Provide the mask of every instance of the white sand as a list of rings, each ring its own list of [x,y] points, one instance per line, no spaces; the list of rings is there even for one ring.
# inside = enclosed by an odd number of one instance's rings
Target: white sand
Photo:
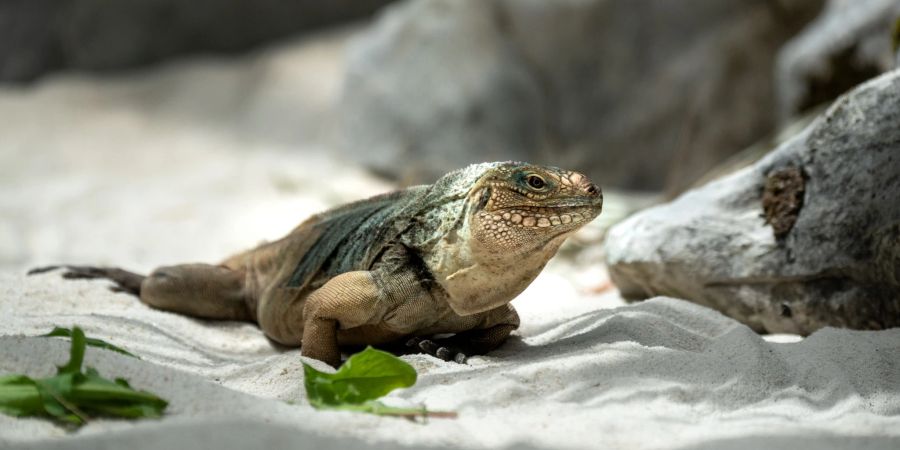
[[[64,282],[53,274],[24,278],[28,266],[58,262],[112,264],[143,270],[174,262],[215,260],[264,239],[277,238],[305,216],[329,205],[389,189],[350,164],[320,153],[329,143],[327,125],[340,62],[332,56],[344,41],[341,35],[322,44],[291,46],[242,61],[181,64],[140,76],[112,79],[60,78],[24,91],[0,92],[0,372],[47,376],[67,358],[67,341],[32,337],[58,325],[81,325],[89,333],[141,354],[142,360],[90,348],[86,362],[111,378],[121,376],[172,401],[164,419],[147,421],[97,420],[72,434],[46,420],[0,417],[0,448],[158,449],[163,448],[392,448],[401,445],[485,448],[520,446],[573,448],[900,448],[900,330],[861,332],[826,329],[804,340],[782,335],[769,342],[713,311],[667,298],[624,307],[615,292],[598,296],[585,293],[603,270],[557,260],[516,302],[524,323],[516,338],[488,357],[475,357],[465,367],[424,356],[404,357],[421,373],[416,387],[390,394],[391,403],[459,411],[457,420],[433,420],[425,425],[361,414],[315,411],[304,402],[299,350],[274,348],[253,325],[195,320],[147,308],[128,295],[110,293],[103,282]],[[297,114],[300,149],[290,145],[290,118],[284,115],[301,103],[308,106]]]
[[[219,421],[234,420],[275,425],[305,435],[353,437],[372,442],[471,447],[500,447],[522,442],[541,447],[677,448],[735,438],[742,448],[756,448],[760,436],[803,447],[812,437],[837,449],[850,442],[894,449],[900,441],[900,379],[897,362],[900,355],[900,329],[873,333],[826,329],[796,344],[768,343],[749,329],[710,310],[677,300],[659,299],[631,306],[603,310],[603,299],[567,294],[563,278],[545,276],[517,301],[525,324],[518,338],[488,357],[476,357],[466,367],[423,356],[405,357],[421,373],[417,386],[390,395],[397,404],[426,404],[429,408],[455,410],[461,414],[457,420],[433,420],[426,425],[359,414],[315,411],[304,403],[299,351],[274,349],[253,325],[205,322],[149,309],[125,294],[111,294],[98,282],[60,282],[51,275],[36,277],[0,276],[5,334],[40,334],[54,325],[82,325],[91,336],[101,337],[143,356],[140,361],[102,350],[90,349],[87,362],[109,376],[125,376],[136,386],[172,400],[167,416],[159,422],[96,421],[71,436],[46,420],[0,418],[0,437],[14,444],[37,443],[50,438],[93,445],[134,435],[134,444],[144,449],[187,422],[204,424],[216,433],[268,435],[268,427],[243,429],[240,433]],[[0,373],[21,372],[43,377],[66,358],[67,342],[55,339],[1,337],[0,342]]]

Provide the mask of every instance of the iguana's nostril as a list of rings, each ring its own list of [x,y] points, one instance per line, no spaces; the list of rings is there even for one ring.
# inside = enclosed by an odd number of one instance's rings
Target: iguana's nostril
[[[595,184],[592,183],[587,186],[586,191],[588,194],[593,195],[595,196],[599,194],[600,190],[599,189]]]

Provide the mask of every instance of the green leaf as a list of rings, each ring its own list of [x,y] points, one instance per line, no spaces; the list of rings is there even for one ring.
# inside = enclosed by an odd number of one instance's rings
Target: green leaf
[[[162,417],[166,402],[161,408],[154,405],[146,404],[123,405],[105,404],[99,404],[91,407],[89,410],[99,415],[111,416],[125,418],[158,418]]]
[[[0,377],[0,412],[8,415],[17,416],[23,416],[39,414],[43,411],[43,406],[40,393],[35,383],[35,381],[28,377],[20,375],[12,375],[10,376]]]
[[[167,405],[166,401],[149,392],[134,390],[129,386],[100,377],[94,369],[90,368],[83,381],[75,385],[69,397],[81,404],[93,405],[111,401],[122,402],[134,402],[149,405],[157,408],[161,411]]]
[[[309,401],[315,407],[344,407],[348,405],[358,405],[379,398],[396,389],[412,386],[418,377],[412,366],[390,353],[367,347],[364,351],[351,356],[336,373],[332,374],[319,371],[304,363],[304,383]]]
[[[150,417],[160,417],[169,403],[151,393],[132,389],[124,379],[119,378],[112,380],[104,378],[93,368],[87,368],[82,372],[82,367],[87,339],[80,328],[74,327],[71,333],[72,344],[68,363],[59,367],[56,376],[36,380],[23,375],[15,375],[0,377],[0,413],[16,416],[50,416],[62,422],[78,425],[85,423],[93,415],[100,415],[129,418]]]
[[[124,349],[97,338],[86,338],[86,344],[93,347],[102,348],[140,359],[140,358]],[[55,327],[52,331],[44,335],[40,337],[72,337],[72,330],[61,327]]]
[[[66,399],[66,395],[71,393],[73,382],[76,374],[70,373],[65,373],[50,378],[35,380],[44,408],[44,412],[61,421],[79,424],[87,421],[87,416],[76,406]]]

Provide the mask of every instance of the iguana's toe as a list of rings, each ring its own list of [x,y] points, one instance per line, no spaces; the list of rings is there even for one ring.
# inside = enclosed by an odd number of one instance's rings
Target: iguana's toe
[[[441,345],[441,340],[435,340],[418,337],[414,337],[407,342],[407,346],[418,350],[422,353],[428,354],[445,361],[453,361],[464,365],[468,357],[452,345]]]
[[[467,360],[467,355],[450,347],[439,347],[435,353],[435,356],[445,361],[453,361],[460,364],[465,364]]]

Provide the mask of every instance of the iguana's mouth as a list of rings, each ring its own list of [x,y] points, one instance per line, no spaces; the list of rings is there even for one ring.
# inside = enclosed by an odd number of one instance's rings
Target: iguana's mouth
[[[544,206],[545,208],[552,209],[594,209],[597,205],[592,202],[580,202],[576,203],[566,203],[556,204]]]
[[[596,199],[574,200],[568,200],[538,205],[523,205],[509,206],[503,209],[548,209],[552,210],[571,209],[596,209],[602,206],[602,199],[598,198]]]
[[[593,218],[600,214],[601,204],[592,202],[572,202],[570,203],[539,205],[541,206],[531,205],[511,206],[493,211],[493,214],[514,213],[529,213],[539,215],[548,216],[579,215],[585,218]]]
[[[551,211],[562,213],[565,212],[582,212],[589,211],[593,214],[597,215],[602,207],[602,200],[595,201],[593,200],[589,200],[585,201],[577,201],[552,204],[543,206],[541,207]]]

